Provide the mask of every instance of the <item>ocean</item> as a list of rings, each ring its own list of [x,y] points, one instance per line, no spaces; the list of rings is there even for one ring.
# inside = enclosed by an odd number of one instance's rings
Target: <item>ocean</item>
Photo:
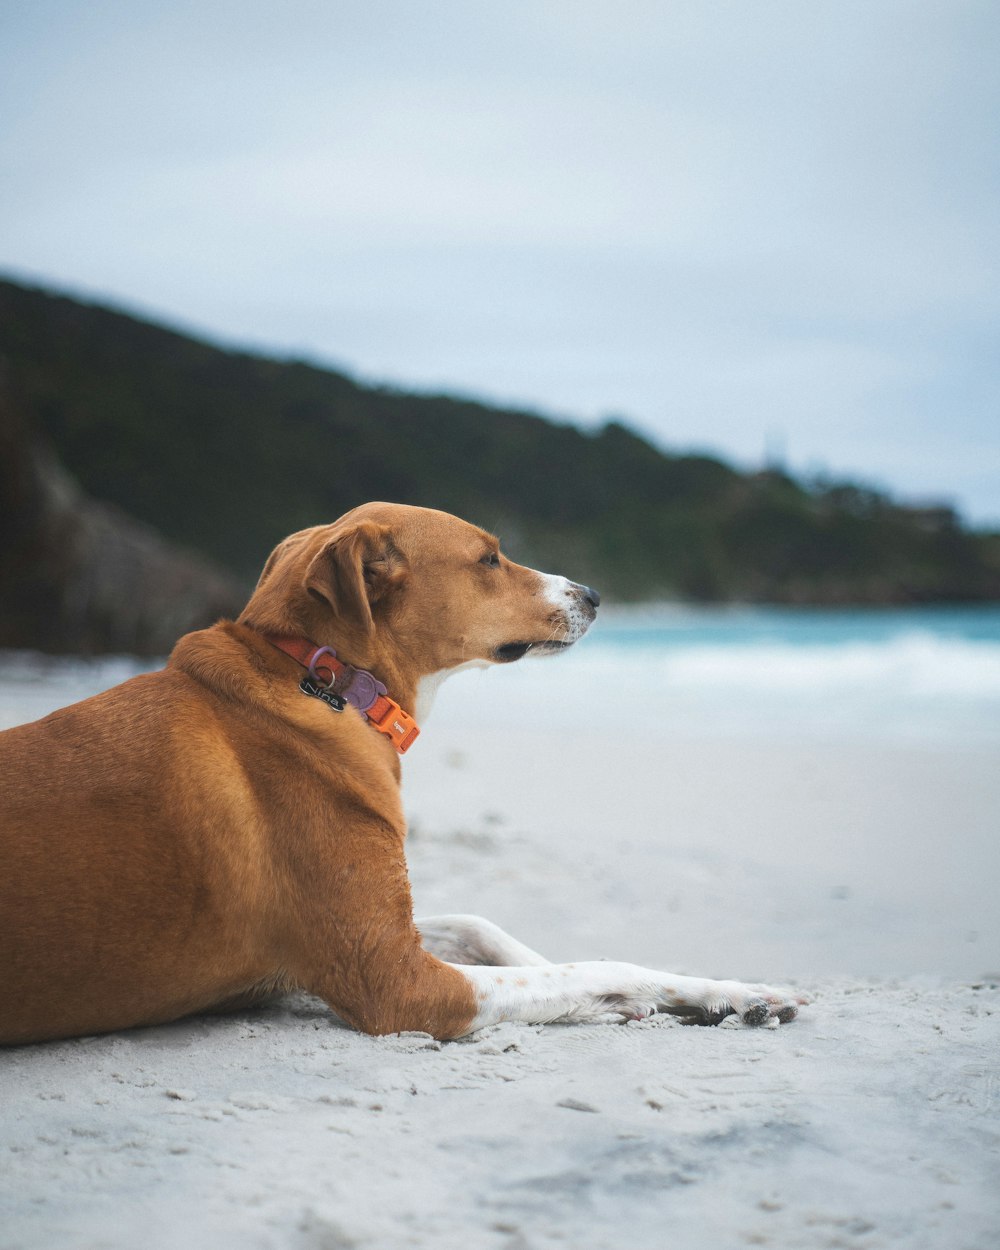
[[[624,732],[646,721],[652,733],[785,735],[827,737],[874,737],[901,742],[1000,742],[1000,607],[838,611],[772,608],[699,609],[667,606],[602,610],[590,633],[568,654],[548,663],[522,663],[509,673],[491,674],[479,682],[477,697],[488,701],[492,716],[515,721],[525,700],[535,720],[548,718],[548,707],[559,707],[561,716],[596,718]],[[464,702],[459,683],[476,684],[476,673],[447,684],[441,694],[460,715]]]
[[[770,608],[697,609],[669,605],[603,609],[589,634],[569,653],[544,662],[531,660],[487,673],[463,673],[443,687],[434,713],[477,719],[486,714],[495,726],[523,727],[526,717],[537,727],[594,719],[624,732],[648,722],[651,733],[793,735],[875,737],[899,741],[1000,743],[1000,607],[823,610]],[[97,692],[161,663],[114,656],[91,660],[43,657],[27,652],[0,652],[0,728],[10,727]]]

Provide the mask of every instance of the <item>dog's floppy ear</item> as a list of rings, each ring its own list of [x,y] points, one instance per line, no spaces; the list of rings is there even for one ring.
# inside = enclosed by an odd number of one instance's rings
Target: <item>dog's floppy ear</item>
[[[371,608],[402,582],[406,571],[406,560],[393,541],[388,527],[366,520],[339,533],[313,558],[306,572],[307,590],[329,603],[336,616],[349,619],[369,631],[375,627]]]

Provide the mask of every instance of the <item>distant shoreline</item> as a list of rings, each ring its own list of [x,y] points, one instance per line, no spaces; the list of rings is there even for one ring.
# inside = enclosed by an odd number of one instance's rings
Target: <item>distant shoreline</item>
[[[388,499],[451,511],[498,533],[512,558],[599,587],[608,601],[849,607],[1000,601],[1000,534],[967,528],[947,501],[906,504],[860,482],[795,478],[776,465],[744,472],[710,455],[668,453],[616,419],[594,429],[461,398],[366,385],[328,368],[233,351],[108,308],[0,280],[0,353],[22,442],[54,461],[91,503],[153,533],[174,553],[197,557],[220,579],[251,585],[272,548],[292,531],[331,520],[368,499]],[[0,513],[23,507],[9,483],[0,480]],[[5,586],[0,564],[0,588],[13,603],[23,591]],[[119,625],[111,618],[102,629],[113,635]]]

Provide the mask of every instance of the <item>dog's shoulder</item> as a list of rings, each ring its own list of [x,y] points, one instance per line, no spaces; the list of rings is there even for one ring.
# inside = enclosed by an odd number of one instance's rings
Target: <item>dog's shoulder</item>
[[[174,649],[167,670],[196,685],[211,704],[211,713],[223,723],[244,752],[252,739],[258,744],[253,750],[278,748],[294,757],[298,767],[317,769],[342,788],[359,786],[373,796],[399,784],[398,757],[352,708],[336,711],[320,699],[305,697],[300,688],[298,671],[288,676],[288,661],[256,631],[237,623],[224,621],[210,628],[183,636]]]

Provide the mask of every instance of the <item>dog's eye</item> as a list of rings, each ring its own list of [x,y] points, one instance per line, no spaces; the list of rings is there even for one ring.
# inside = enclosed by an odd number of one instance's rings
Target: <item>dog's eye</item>
[[[497,552],[490,552],[482,557],[479,562],[491,568],[500,568],[500,558]]]

